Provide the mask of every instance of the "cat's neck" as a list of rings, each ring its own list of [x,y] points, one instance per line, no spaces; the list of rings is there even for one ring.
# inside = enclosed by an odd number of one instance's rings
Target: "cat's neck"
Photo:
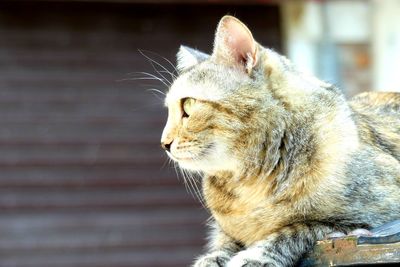
[[[291,101],[291,108],[290,119],[286,119],[286,126],[280,141],[280,146],[277,155],[279,155],[279,160],[270,173],[267,173],[267,177],[274,182],[274,194],[280,195],[281,198],[292,199],[317,192],[323,188],[325,181],[331,180],[340,173],[344,171],[345,166],[348,159],[357,149],[359,145],[358,132],[355,124],[351,117],[351,112],[347,104],[342,96],[338,96],[336,91],[320,91],[307,98],[308,104],[305,100],[302,104]]]
[[[326,177],[333,176],[342,171],[348,158],[358,146],[358,136],[356,127],[351,117],[350,110],[343,98],[337,97],[330,92],[322,92],[321,95],[316,95],[309,98],[310,103],[303,103],[302,105],[282,96],[280,101],[286,101],[286,109],[275,116],[270,128],[266,129],[257,136],[248,137],[263,141],[253,148],[247,149],[240,166],[236,169],[228,172],[216,172],[208,175],[214,177],[226,186],[230,185],[234,188],[239,186],[257,184],[269,189],[264,193],[285,198],[295,198],[311,192],[321,185]]]

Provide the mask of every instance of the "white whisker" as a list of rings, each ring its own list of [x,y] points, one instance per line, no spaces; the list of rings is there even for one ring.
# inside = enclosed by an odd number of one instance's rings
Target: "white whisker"
[[[177,78],[178,77],[169,71],[158,71],[161,73],[166,73],[170,75],[173,80]]]
[[[175,79],[175,75],[172,73],[165,67],[161,64],[155,60],[146,55],[143,51],[139,49],[139,53],[143,55],[144,57],[150,61],[150,63],[155,71],[166,80],[168,81],[164,75],[163,76],[162,72],[157,69],[154,65],[155,64],[160,67],[167,73],[170,75],[173,80]],[[169,83],[171,83],[170,81]]]
[[[197,198],[203,207],[206,208],[205,205],[204,199],[197,183],[197,181],[195,177],[194,177],[192,173],[185,171],[184,171],[189,179],[191,185],[195,193]]]
[[[165,82],[165,81],[160,78],[156,77],[152,78],[154,77],[135,77],[137,78],[131,77],[133,78],[126,78],[117,80],[117,82],[129,81],[140,80],[157,80],[161,82],[165,85],[168,86]]]
[[[164,96],[167,95],[165,93],[158,89],[154,88],[150,88],[145,91],[148,91],[155,92],[160,94]]]
[[[177,72],[176,66],[169,60],[165,57],[155,52],[147,50],[141,50],[142,52],[145,51],[147,52],[155,55],[162,58],[164,60],[173,68],[174,72]]]
[[[182,169],[178,167],[183,178],[185,185],[185,186],[187,190],[193,198],[197,198],[196,197],[193,191],[192,190],[192,186],[190,180],[189,181],[185,174],[183,170],[184,169]]]
[[[161,82],[167,87],[169,87],[171,84],[172,83],[163,76],[162,77],[162,78],[159,77],[153,74],[146,72],[136,72],[131,74],[141,74],[146,75],[160,81]]]

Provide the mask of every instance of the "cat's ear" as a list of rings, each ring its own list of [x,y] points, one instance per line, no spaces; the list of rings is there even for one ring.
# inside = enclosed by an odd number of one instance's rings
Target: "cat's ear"
[[[234,17],[230,16],[224,16],[220,21],[217,28],[214,43],[213,57],[218,61],[216,62],[232,66],[239,66],[249,74],[257,62],[257,44],[253,38],[252,34],[250,31],[241,21]]]
[[[200,63],[200,62],[204,61],[209,58],[209,55],[198,50],[182,45],[181,45],[177,54],[177,68],[179,72],[181,72]]]

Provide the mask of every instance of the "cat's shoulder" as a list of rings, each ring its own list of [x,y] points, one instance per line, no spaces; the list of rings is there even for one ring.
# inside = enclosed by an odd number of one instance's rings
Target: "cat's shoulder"
[[[388,112],[396,112],[400,114],[400,93],[396,92],[364,92],[353,97],[349,102],[350,106],[352,106],[355,110],[360,111],[372,110],[379,111],[383,113]]]
[[[353,119],[354,119],[359,131],[361,141],[371,147],[379,148],[379,149],[387,154],[389,154],[399,161],[400,161],[400,147],[399,143],[400,137],[400,93],[390,92],[368,92],[355,96],[349,103],[349,104],[353,111]]]

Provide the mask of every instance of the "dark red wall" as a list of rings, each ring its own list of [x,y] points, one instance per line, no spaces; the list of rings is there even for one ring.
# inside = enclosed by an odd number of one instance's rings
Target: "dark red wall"
[[[274,6],[182,5],[155,5],[76,3],[17,2],[9,3],[1,1],[0,9],[0,266],[52,266],[95,267],[148,266],[187,266],[194,256],[201,252],[205,236],[205,225],[208,214],[186,190],[159,147],[159,140],[167,112],[162,106],[162,101],[147,90],[149,86],[165,89],[161,84],[139,81],[119,80],[135,76],[129,72],[143,71],[155,73],[148,62],[137,50],[142,49],[153,51],[173,61],[175,53],[181,43],[210,52],[216,23],[222,15],[230,13],[244,20],[254,31],[254,35],[260,42],[280,50],[281,46],[278,8]],[[157,60],[167,64],[154,54],[145,52]]]

